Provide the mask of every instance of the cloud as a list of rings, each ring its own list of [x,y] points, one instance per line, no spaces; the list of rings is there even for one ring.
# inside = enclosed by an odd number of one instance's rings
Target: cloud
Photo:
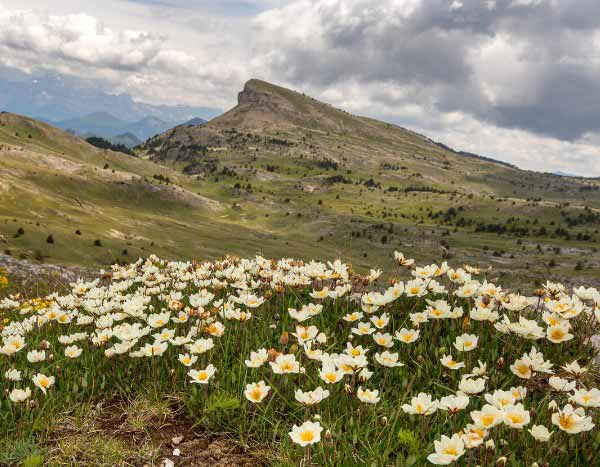
[[[271,37],[278,37],[278,48],[266,56],[272,73],[294,83],[308,83],[324,89],[346,80],[393,85],[397,88],[427,90],[417,94],[417,104],[430,105],[433,101],[436,112],[464,112],[481,121],[507,128],[516,128],[562,140],[575,141],[588,133],[600,130],[600,88],[596,84],[600,78],[600,1],[498,0],[494,2],[469,1],[451,2],[439,0],[382,0],[375,2],[368,0],[300,0],[288,6],[264,12],[255,21],[256,30],[261,34],[264,48]]]
[[[116,92],[127,91],[139,99],[155,103],[182,103],[221,107],[226,102],[231,102],[232,89],[239,87],[245,78],[241,69],[228,61],[199,53],[194,55],[184,50],[171,47],[167,35],[140,30],[126,29],[116,30],[107,26],[97,17],[81,13],[62,15],[49,15],[35,9],[25,10],[13,10],[0,8],[0,64],[31,72],[39,68],[90,79],[98,79]]]
[[[130,70],[140,69],[148,64],[160,51],[165,38],[146,32],[127,30],[117,32],[106,27],[94,17],[84,14],[74,14],[63,16],[41,15],[32,11],[6,11],[0,12],[0,44],[3,49],[22,52],[30,56],[50,60],[54,59],[77,62],[94,67]]]

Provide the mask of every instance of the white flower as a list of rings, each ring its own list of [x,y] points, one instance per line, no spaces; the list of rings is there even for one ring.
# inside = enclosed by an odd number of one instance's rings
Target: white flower
[[[209,364],[204,370],[189,370],[188,374],[193,382],[191,383],[204,384],[208,384],[209,380],[215,375],[216,369],[213,364]]]
[[[187,367],[189,367],[193,365],[198,360],[198,356],[196,355],[190,355],[186,353],[187,354],[179,354],[178,357],[180,363]]]
[[[569,333],[569,329],[570,325],[568,321],[564,323],[548,327],[546,332],[547,338],[550,342],[557,343],[561,343],[570,340],[574,338],[573,334]]]
[[[296,359],[295,355],[291,354],[282,354],[278,355],[274,362],[270,362],[270,366],[275,374],[283,374],[300,373],[300,363]]]
[[[485,394],[484,397],[487,402],[492,405],[499,409],[503,409],[508,406],[515,404],[517,399],[514,394],[510,391],[499,390],[495,390],[492,394]]]
[[[551,376],[548,381],[550,386],[557,391],[568,392],[573,391],[576,387],[576,382],[574,381],[571,382],[565,379],[555,376]]]
[[[583,408],[574,409],[571,404],[567,404],[563,409],[553,413],[551,419],[553,424],[557,426],[562,430],[570,434],[576,434],[585,431],[590,431],[595,426],[590,416],[586,416]]]
[[[530,422],[530,416],[529,411],[525,410],[522,404],[518,403],[519,404],[506,406],[504,409],[504,416],[503,420],[506,425],[512,428],[521,429]]]
[[[6,371],[4,375],[7,380],[15,382],[20,381],[22,377],[22,375],[20,371],[16,369],[10,369]]]
[[[257,383],[253,383],[247,384],[244,393],[245,397],[252,403],[260,403],[268,394],[271,388],[271,387],[265,385],[264,381],[260,381]]]
[[[393,346],[392,336],[388,333],[382,333],[378,332],[372,335],[375,342],[379,345],[383,347],[389,348]]]
[[[378,390],[373,390],[363,389],[361,385],[357,391],[357,397],[361,402],[373,404],[377,403],[380,399]]]
[[[539,425],[533,425],[528,431],[534,438],[536,440],[540,442],[548,442],[553,432],[550,432],[545,426]]]
[[[447,411],[451,413],[457,413],[462,410],[466,408],[469,402],[469,397],[465,394],[459,392],[455,395],[453,395],[442,397],[439,402],[439,409]]]
[[[374,357],[377,362],[383,366],[388,367],[397,367],[404,366],[404,364],[398,361],[399,353],[390,353],[389,351],[385,351],[381,353],[375,353]]]
[[[460,435],[455,434],[450,438],[444,435],[442,435],[440,440],[434,441],[435,453],[430,454],[427,458],[429,462],[438,465],[447,465],[459,459],[465,452],[465,447],[464,442]]]
[[[343,377],[345,373],[341,370],[337,369],[333,363],[327,362],[326,364],[325,361],[319,373],[319,377],[327,384],[331,384],[339,382]]]
[[[459,390],[467,394],[476,394],[484,391],[485,387],[485,378],[479,378],[475,379],[463,377],[459,384]]]
[[[75,345],[70,346],[66,347],[64,352],[66,357],[71,358],[69,359],[74,359],[78,357],[82,354],[83,351],[84,350]]]
[[[456,337],[454,344],[455,348],[460,351],[464,351],[465,352],[470,351],[476,348],[478,343],[478,337],[475,335],[465,334]]]
[[[37,350],[32,350],[27,353],[27,360],[32,363],[36,363],[41,362],[46,360],[46,354],[44,350],[39,351]]]
[[[321,437],[322,428],[318,422],[305,421],[301,426],[294,425],[291,432],[288,433],[293,442],[303,447],[319,442]]]
[[[396,332],[394,337],[401,342],[407,344],[411,343],[417,340],[419,336],[420,331],[419,330],[403,328]]]
[[[255,352],[251,351],[249,360],[245,360],[245,364],[247,367],[256,368],[262,366],[268,359],[268,353],[266,349],[262,348]]]
[[[313,405],[318,403],[329,396],[330,392],[327,390],[325,390],[319,386],[315,390],[311,391],[303,391],[298,388],[295,392],[295,399],[302,404],[307,405]]]
[[[430,415],[434,413],[438,408],[438,401],[434,400],[431,395],[421,392],[416,397],[412,397],[410,404],[403,404],[401,408],[404,412],[409,414],[424,415]]]
[[[569,396],[569,401],[573,402],[581,406],[588,408],[600,408],[600,390],[596,388],[593,388],[589,390],[582,389],[578,390],[574,390],[573,395]]]
[[[9,397],[11,401],[15,403],[19,403],[23,402],[28,399],[31,395],[31,390],[28,386],[25,390],[15,388],[10,392]]]
[[[384,313],[380,316],[373,316],[369,319],[377,329],[382,329],[388,325],[390,319],[388,313]]]
[[[457,370],[465,367],[465,363],[463,362],[459,362],[455,361],[451,355],[444,355],[440,360],[442,364],[443,365],[448,368],[453,370]]]
[[[487,430],[503,422],[503,411],[492,405],[487,404],[482,407],[481,411],[472,411],[470,414],[473,420],[476,427],[485,429]]]
[[[585,367],[581,367],[578,363],[576,359],[575,361],[574,361],[563,366],[562,368],[569,373],[575,376],[580,376],[587,372],[587,368]]]
[[[190,344],[187,344],[186,347],[190,353],[195,354],[202,354],[206,352],[214,347],[214,340],[210,337],[208,338],[201,338]]]
[[[40,373],[36,373],[32,378],[34,384],[40,389],[45,395],[47,390],[56,382],[54,376],[47,376]]]

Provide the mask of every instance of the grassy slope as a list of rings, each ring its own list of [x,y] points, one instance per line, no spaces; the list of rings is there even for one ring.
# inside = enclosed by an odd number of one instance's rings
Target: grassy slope
[[[48,261],[105,266],[116,259],[131,259],[154,252],[170,258],[217,257],[227,253],[326,258],[344,256],[363,269],[377,263],[392,266],[390,256],[394,249],[401,249],[423,261],[440,259],[442,241],[450,246],[450,253],[515,274],[515,278],[569,277],[578,261],[585,258],[585,269],[577,275],[596,280],[595,266],[600,262],[595,250],[600,239],[595,222],[568,228],[573,238],[579,233],[591,235],[587,242],[531,234],[543,224],[549,233],[566,224],[561,209],[573,217],[584,211],[582,206],[600,207],[600,192],[581,189],[599,182],[522,171],[497,164],[462,157],[443,149],[416,133],[385,123],[351,115],[297,93],[258,81],[250,82],[251,99],[258,94],[259,102],[245,102],[207,125],[178,128],[150,141],[155,148],[138,158],[96,149],[65,133],[29,119],[4,114],[0,118],[1,172],[6,178],[0,214],[0,231],[8,241],[7,247],[14,255],[43,256]],[[203,163],[212,159],[217,170],[187,177],[180,170],[190,162],[168,160],[191,143],[205,143],[208,139],[223,150],[192,158]],[[512,217],[511,225],[530,228],[526,238],[474,232],[477,222],[505,224]],[[428,213],[463,208],[447,225]],[[324,184],[325,178],[335,175],[342,176],[351,183]],[[319,164],[325,160],[337,161],[337,169],[326,169]],[[158,174],[171,180],[169,186],[151,178]],[[157,164],[147,158],[157,158],[157,152],[170,155]],[[382,187],[368,188],[363,182],[371,178]],[[289,145],[272,144],[271,138],[289,141]],[[456,227],[457,220],[462,217],[470,226]],[[26,235],[12,238],[21,225]],[[547,265],[552,259],[559,265],[549,271]],[[54,235],[55,244],[46,244],[48,234]],[[93,247],[94,239],[100,239],[103,247]],[[430,191],[404,192],[415,187]]]

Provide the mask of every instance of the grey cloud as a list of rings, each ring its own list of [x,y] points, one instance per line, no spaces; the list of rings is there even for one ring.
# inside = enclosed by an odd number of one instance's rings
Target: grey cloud
[[[591,40],[591,34],[600,34],[600,2],[593,0],[528,1],[498,0],[492,5],[478,0],[463,0],[461,8],[450,8],[448,0],[424,0],[408,13],[409,5],[398,9],[398,2],[357,0],[353,2],[312,0],[266,13],[257,19],[257,31],[278,36],[279,48],[268,55],[272,73],[296,84],[310,83],[324,90],[349,79],[366,84],[394,83],[400,90],[419,85],[428,91],[427,101],[435,103],[435,110],[442,112],[465,112],[480,120],[508,128],[519,128],[542,135],[573,141],[592,131],[600,130],[600,69],[597,65],[600,54],[600,47]],[[481,77],[476,74],[478,55],[499,36],[506,37],[517,54],[521,73],[511,89],[491,97],[484,88],[495,85],[494,76]],[[302,41],[285,29],[298,20],[309,31]],[[514,99],[514,91],[525,86],[535,88],[535,93],[520,101]]]

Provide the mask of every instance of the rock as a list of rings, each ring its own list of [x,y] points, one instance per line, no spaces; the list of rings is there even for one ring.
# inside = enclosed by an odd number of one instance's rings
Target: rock
[[[177,446],[178,445],[183,441],[184,437],[183,435],[178,435],[180,436],[173,437],[171,440],[173,445]]]

